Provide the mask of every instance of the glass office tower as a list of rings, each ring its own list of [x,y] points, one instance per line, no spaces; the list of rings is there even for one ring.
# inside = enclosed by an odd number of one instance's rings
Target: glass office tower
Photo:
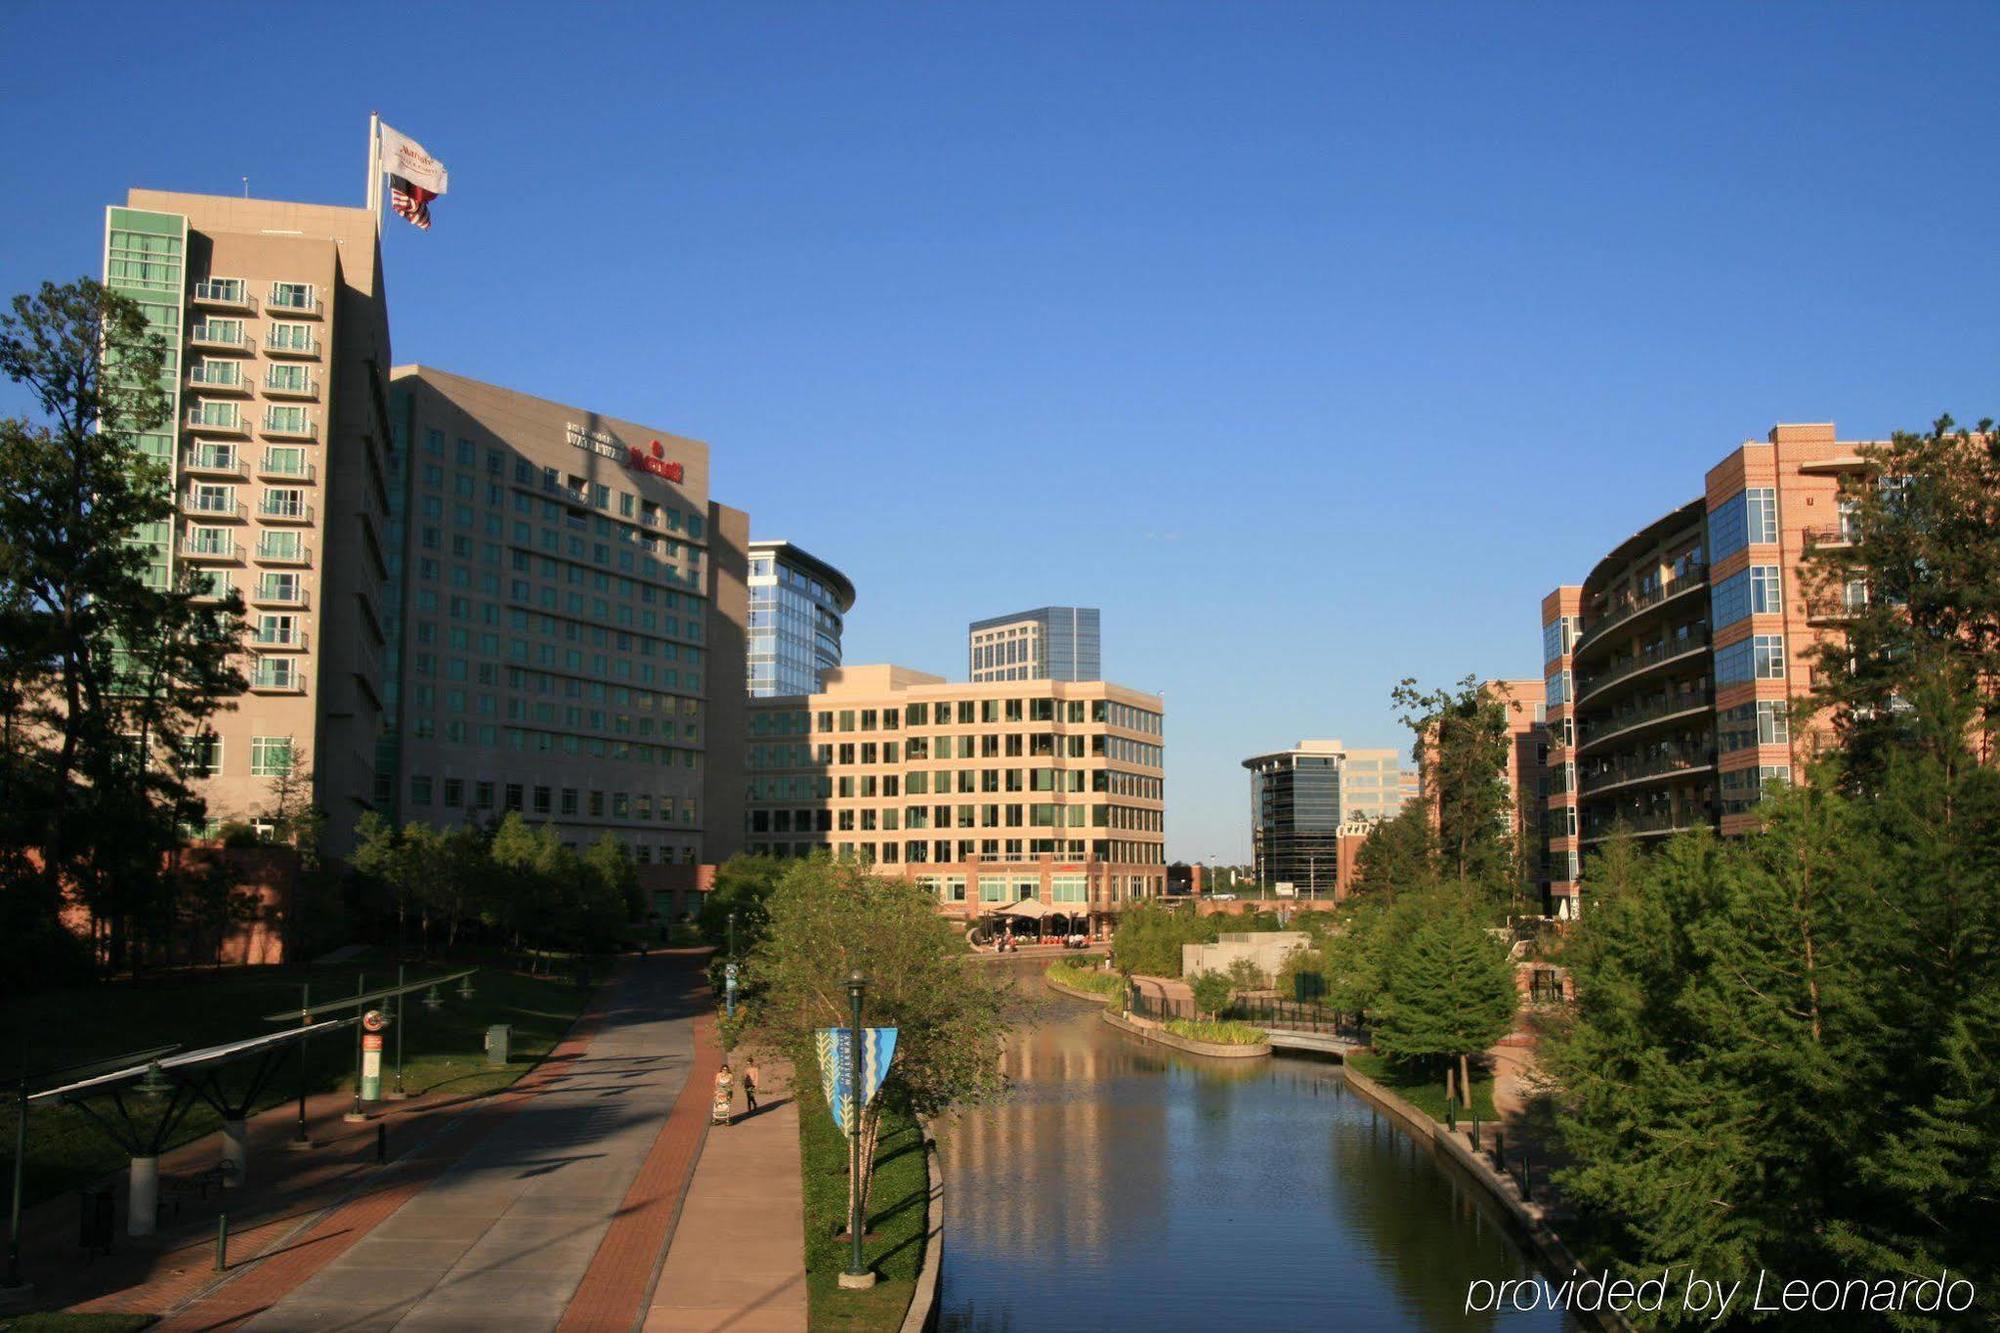
[[[1045,607],[974,622],[968,628],[969,679],[974,682],[1022,680],[1096,681],[1102,679],[1100,613],[1096,607]]]
[[[749,550],[749,613],[747,693],[753,697],[813,694],[822,688],[824,673],[840,666],[844,617],[857,596],[851,582],[837,569],[788,541],[752,540]]]

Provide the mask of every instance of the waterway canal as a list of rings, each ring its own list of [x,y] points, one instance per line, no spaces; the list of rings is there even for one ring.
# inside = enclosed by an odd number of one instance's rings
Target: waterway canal
[[[1464,1314],[1468,1280],[1530,1277],[1536,1269],[1478,1188],[1347,1087],[1337,1064],[1285,1057],[1234,1062],[1186,1056],[1120,1033],[1101,1021],[1096,1006],[1057,996],[1037,984],[1038,966],[1014,964],[1021,991],[1049,997],[1034,1023],[1017,1029],[1005,1057],[1013,1088],[1007,1099],[952,1122],[942,1137],[948,1208],[939,1323],[944,1330],[1486,1329],[1545,1330],[1572,1326],[1550,1314]]]

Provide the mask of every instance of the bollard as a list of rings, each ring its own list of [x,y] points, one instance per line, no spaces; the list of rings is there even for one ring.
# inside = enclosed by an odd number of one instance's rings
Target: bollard
[[[376,1140],[376,1160],[378,1164],[387,1163],[387,1143],[386,1124],[378,1122]]]
[[[218,1223],[215,1252],[214,1269],[218,1272],[227,1271],[228,1217],[226,1212],[218,1215]]]

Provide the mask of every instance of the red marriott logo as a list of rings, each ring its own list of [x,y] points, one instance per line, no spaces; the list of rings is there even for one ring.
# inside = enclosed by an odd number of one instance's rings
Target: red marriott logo
[[[646,472],[677,484],[684,480],[684,468],[682,462],[668,461],[661,457],[663,449],[658,440],[651,444],[652,455],[636,447],[628,447],[625,466],[629,469]]]

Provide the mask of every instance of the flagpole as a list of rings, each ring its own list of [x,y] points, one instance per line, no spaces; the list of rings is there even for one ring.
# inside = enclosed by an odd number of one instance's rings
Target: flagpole
[[[379,113],[371,112],[369,138],[369,169],[366,205],[379,235],[381,223],[382,183],[382,169]]]

